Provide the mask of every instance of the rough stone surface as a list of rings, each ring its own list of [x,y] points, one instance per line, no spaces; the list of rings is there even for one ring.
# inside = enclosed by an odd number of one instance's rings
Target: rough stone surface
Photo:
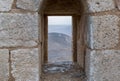
[[[88,6],[90,12],[98,12],[102,11],[111,10],[115,8],[115,5],[114,0],[87,0]]]
[[[6,49],[0,49],[0,81],[8,81],[9,71],[9,62],[8,64],[9,56],[9,51]]]
[[[14,0],[0,0],[0,11],[7,11],[11,10],[12,5],[13,1]]]
[[[119,80],[120,74],[120,62],[119,64],[120,58],[120,50],[107,50],[99,51],[91,50],[93,51],[89,50],[87,52],[86,58],[87,60],[86,65],[88,66],[86,70],[87,72],[88,77],[88,81],[119,81],[120,79]]]
[[[11,55],[12,67],[13,71],[12,69],[12,74],[15,79],[15,81],[39,81],[39,63],[38,59],[39,61],[38,53],[38,49],[36,48],[34,49],[20,49],[11,51],[12,57]]]
[[[22,14],[18,13],[0,13],[0,47],[9,47],[26,46],[30,47],[31,46],[35,46],[37,45],[38,35],[38,14],[36,13],[26,13]]]
[[[120,0],[115,0],[116,4],[118,9],[120,10]]]
[[[25,9],[26,10],[37,11],[39,9],[40,3],[41,0],[17,0],[17,4],[16,2],[18,8]]]
[[[120,27],[118,26],[119,20],[120,20],[118,16],[114,15],[105,15],[103,16],[94,16],[90,17],[90,23],[89,28],[88,26],[90,33],[89,31],[88,41],[91,49],[99,49],[110,48],[114,48],[119,42],[119,33]]]
[[[49,64],[45,64],[43,67],[43,72],[42,81],[86,81],[85,71],[84,73],[83,68],[81,68],[78,64],[71,62],[62,62],[64,63],[59,63]]]

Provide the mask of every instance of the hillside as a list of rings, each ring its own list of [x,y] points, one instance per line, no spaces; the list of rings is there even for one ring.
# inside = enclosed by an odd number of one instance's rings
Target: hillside
[[[72,57],[71,48],[72,47],[71,43],[72,41],[70,36],[60,33],[49,33],[48,36],[48,61],[51,63],[57,62],[68,61],[72,61]]]

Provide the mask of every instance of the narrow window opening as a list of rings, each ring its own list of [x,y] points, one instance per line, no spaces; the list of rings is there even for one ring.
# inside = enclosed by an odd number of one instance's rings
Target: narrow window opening
[[[73,45],[73,40],[72,27],[73,29],[72,24],[72,16],[49,16],[47,17],[48,19],[48,46],[47,44],[48,48],[48,55],[47,60],[48,58],[48,63],[51,63],[49,64],[54,63],[52,64],[57,63],[62,63],[69,62],[73,62],[73,51],[72,53]]]
[[[42,81],[60,81],[58,80],[65,81],[84,81],[85,77],[85,57],[86,49],[85,40],[87,39],[84,39],[86,35],[86,29],[85,25],[86,23],[87,25],[86,20],[84,13],[84,6],[81,0],[45,0],[42,7],[45,8],[41,10],[41,41],[42,39],[41,46],[42,48],[40,58],[41,63],[42,63],[40,67],[41,67],[42,74],[41,75]],[[62,25],[68,25],[69,22],[69,26],[68,30],[67,27],[68,26],[64,27]],[[62,26],[57,27],[53,27],[57,25],[61,25]],[[70,20],[66,20],[68,17],[69,19]],[[68,42],[70,43],[65,43]],[[65,19],[63,18],[67,18]],[[56,17],[58,18],[55,18]]]
[[[44,18],[45,23],[44,24],[44,56],[43,73],[43,78],[47,81],[50,79],[52,80],[50,81],[58,80],[56,79],[61,79],[61,77],[69,76],[69,78],[66,77],[64,81],[73,80],[72,76],[75,80],[73,81],[76,81],[77,78],[81,80],[82,76],[85,76],[84,72],[84,68],[81,67],[78,62],[79,62],[78,58],[77,47],[77,28],[78,24],[76,19],[77,17],[73,15],[71,16],[53,16],[45,15]],[[82,64],[82,62],[79,63]],[[80,59],[81,60],[82,56]],[[49,77],[51,76],[52,78]]]

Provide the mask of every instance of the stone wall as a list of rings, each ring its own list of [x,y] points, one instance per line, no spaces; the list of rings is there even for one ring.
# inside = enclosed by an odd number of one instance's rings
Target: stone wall
[[[39,8],[40,0],[0,0],[0,81],[39,81],[39,42],[39,33],[39,17],[38,12]]]
[[[40,74],[39,70],[40,70],[39,66],[40,62],[40,40],[40,23],[39,25],[40,18],[38,12],[41,6],[39,5],[41,4],[43,0],[0,0],[0,81],[39,81]],[[119,64],[120,56],[120,25],[120,10],[119,12],[120,7],[118,1],[120,0],[86,0],[86,2],[83,1],[85,6],[86,12],[83,14],[88,15],[89,19],[89,22],[87,28],[87,32],[86,55],[86,72],[88,80],[89,81],[119,81],[120,73],[120,62]]]
[[[88,81],[120,81],[119,76],[120,78],[120,62],[119,64],[120,58],[120,23],[120,16],[119,5],[120,1],[118,0],[87,0],[88,7],[88,11],[87,13],[89,16],[89,22],[88,27],[87,27],[89,31],[87,37],[86,61],[86,70]]]

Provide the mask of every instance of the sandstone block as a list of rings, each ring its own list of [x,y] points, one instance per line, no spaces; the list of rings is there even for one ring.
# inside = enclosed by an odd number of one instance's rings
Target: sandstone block
[[[40,0],[17,0],[17,4],[16,2],[17,7],[23,9],[27,10],[36,11],[39,9],[40,4]]]
[[[13,0],[0,0],[0,11],[10,11],[13,3]]]
[[[118,16],[114,15],[105,15],[103,16],[91,16],[90,19],[90,23],[88,29],[89,27],[88,39],[89,45],[91,49],[97,49],[110,48],[114,48],[119,42],[119,31],[120,29],[118,25],[120,20]]]
[[[8,81],[9,73],[9,62],[8,64],[9,58],[9,51],[6,49],[0,49],[0,81]]]
[[[32,49],[20,49],[11,51],[11,55],[12,67],[13,71],[12,69],[12,74],[15,79],[15,81],[39,81],[39,64],[38,49],[36,48]]]
[[[88,81],[119,81],[120,79],[119,80],[120,74],[120,62],[119,64],[120,58],[120,50],[107,50],[99,51],[91,50],[87,50],[86,61],[86,67],[87,65],[86,71],[88,79]]]
[[[87,0],[88,6],[90,12],[97,12],[104,11],[111,10],[115,8],[115,5],[114,0]]]
[[[28,47],[35,46],[37,45],[38,37],[38,14],[36,13],[23,13],[25,14],[17,13],[0,13],[0,47],[15,47],[20,46],[18,47],[23,46]]]

